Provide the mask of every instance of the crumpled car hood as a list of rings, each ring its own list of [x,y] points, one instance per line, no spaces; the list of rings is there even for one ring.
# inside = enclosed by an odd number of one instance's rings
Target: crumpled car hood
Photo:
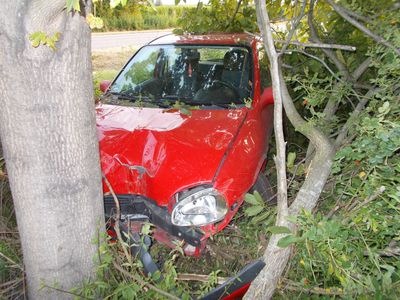
[[[246,117],[246,109],[238,109],[192,110],[190,115],[185,115],[176,110],[167,110],[159,108],[143,108],[116,106],[100,104],[96,107],[98,135],[100,146],[101,163],[103,172],[111,184],[116,194],[138,194],[143,195],[156,201],[158,205],[168,205],[170,199],[177,192],[185,188],[204,183],[212,183],[231,145]],[[104,186],[104,191],[108,192],[108,188]]]

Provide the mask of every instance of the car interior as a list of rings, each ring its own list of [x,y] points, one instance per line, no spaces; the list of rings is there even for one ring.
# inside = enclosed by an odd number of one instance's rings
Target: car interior
[[[171,49],[162,47],[155,51],[144,60],[129,65],[119,76],[114,84],[114,91],[119,89],[125,94],[146,97],[157,102],[166,101],[172,102],[179,101],[192,105],[238,105],[245,104],[245,99],[251,97],[252,86],[250,57],[247,49],[240,47],[203,48],[199,46],[192,47],[188,46],[176,47]],[[140,70],[143,78],[137,78]],[[118,82],[123,81],[123,84]]]

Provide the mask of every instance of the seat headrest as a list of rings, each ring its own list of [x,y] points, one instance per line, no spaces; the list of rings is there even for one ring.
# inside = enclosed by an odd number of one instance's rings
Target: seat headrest
[[[244,65],[247,52],[243,50],[237,49],[235,49],[228,52],[224,55],[224,68],[225,70],[236,71],[240,71],[242,70]]]

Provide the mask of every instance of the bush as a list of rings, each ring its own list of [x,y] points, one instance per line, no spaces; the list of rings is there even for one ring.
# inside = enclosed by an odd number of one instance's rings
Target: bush
[[[118,7],[113,10],[109,8],[109,5],[107,1],[96,2],[96,12],[97,16],[102,18],[105,26],[97,31],[137,30],[152,29],[163,29],[176,27],[178,21],[188,8],[179,6],[156,6],[158,7],[142,6],[136,5],[132,3],[128,3],[123,9]]]

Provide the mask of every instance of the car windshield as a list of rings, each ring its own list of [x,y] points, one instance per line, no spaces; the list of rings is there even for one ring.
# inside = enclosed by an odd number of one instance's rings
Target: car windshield
[[[111,86],[108,95],[121,104],[143,102],[162,107],[169,107],[177,102],[195,106],[212,105],[224,107],[242,105],[251,97],[252,91],[251,61],[248,48],[237,46],[209,46],[175,45],[150,45],[142,48],[125,67]]]

